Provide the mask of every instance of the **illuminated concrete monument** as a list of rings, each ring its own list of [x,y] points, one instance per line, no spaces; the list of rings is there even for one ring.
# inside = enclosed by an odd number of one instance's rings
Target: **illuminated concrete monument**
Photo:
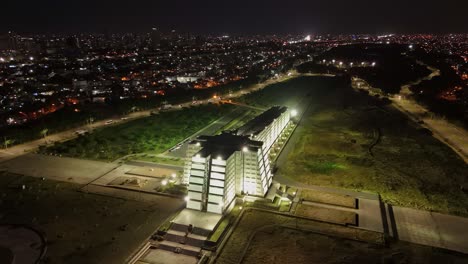
[[[184,182],[188,185],[187,208],[222,214],[232,206],[236,194],[246,194],[258,196],[265,196],[272,183],[272,176],[269,157],[270,149],[290,120],[290,113],[286,107],[273,107],[256,117],[234,132],[227,132],[214,136],[201,136],[190,143],[187,152],[187,159],[184,169]]]

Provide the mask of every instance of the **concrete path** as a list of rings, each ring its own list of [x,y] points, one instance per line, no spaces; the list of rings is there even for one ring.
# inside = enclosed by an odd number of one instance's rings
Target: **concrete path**
[[[184,209],[176,216],[173,222],[178,224],[187,226],[191,224],[196,227],[208,230],[213,230],[216,225],[219,221],[223,215],[218,214],[203,212],[198,211],[189,209]]]
[[[143,257],[136,262],[136,264],[166,264],[170,263],[185,264],[194,264],[198,263],[198,258],[191,256],[183,255],[168,251],[155,249],[152,249],[147,252]]]
[[[389,222],[394,221],[391,231],[397,238],[401,240],[419,244],[447,249],[463,253],[468,254],[468,218],[454,216],[402,207],[392,207],[394,219],[389,218]],[[396,233],[393,229],[396,225]]]
[[[334,205],[316,202],[307,201],[303,201],[302,203],[336,210],[353,212],[358,214],[358,224],[357,228],[378,232],[383,233],[385,232],[385,225],[384,220],[382,215],[381,204],[380,200],[360,198],[354,196],[358,201],[358,208],[353,209],[341,206]]]

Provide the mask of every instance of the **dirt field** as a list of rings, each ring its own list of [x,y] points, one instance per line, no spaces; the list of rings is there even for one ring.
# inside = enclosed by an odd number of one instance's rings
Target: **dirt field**
[[[271,264],[293,263],[298,264],[323,263],[323,264],[334,263],[433,263],[468,263],[468,257],[431,248],[402,242],[387,247],[328,236],[310,232],[305,232],[287,228],[279,227],[273,227],[257,233],[253,239],[242,263]]]
[[[245,211],[239,223],[225,245],[215,263],[233,263],[240,260],[244,251],[249,243],[249,239],[257,232],[263,232],[264,229],[270,226],[279,226],[277,225],[296,227],[302,229],[314,231],[320,233],[331,234],[342,237],[354,238],[361,241],[367,241],[373,243],[379,243],[383,242],[382,234],[374,232],[331,224],[309,220],[301,219],[289,216],[262,211],[254,210]],[[277,251],[280,255],[283,250],[283,249]],[[257,263],[255,262],[243,262],[246,263]],[[285,263],[292,263],[290,262],[282,262]]]
[[[308,189],[304,189],[302,190],[301,191],[301,198],[304,200],[308,201],[328,204],[341,206],[351,208],[356,208],[356,198],[345,195],[335,194],[316,191],[306,190]]]
[[[148,202],[121,199],[99,195],[83,193],[78,191],[82,186],[76,184],[46,180],[42,181],[40,178],[24,177],[3,172],[0,176],[0,223],[28,224],[33,226],[45,233],[48,245],[45,263],[122,263],[147,237],[151,235],[164,220],[181,206],[182,202],[176,199],[161,197]],[[22,185],[26,187],[22,191]]]
[[[326,208],[312,205],[298,204],[295,211],[296,216],[308,218],[316,220],[334,223],[341,224],[346,224],[357,225],[357,220],[356,213],[352,212],[333,209]]]
[[[82,184],[86,184],[92,181],[115,168],[118,164],[103,162],[61,157],[36,154],[29,153],[0,164],[0,171],[4,170],[13,173],[30,176],[39,177],[44,177],[48,179],[53,180]]]

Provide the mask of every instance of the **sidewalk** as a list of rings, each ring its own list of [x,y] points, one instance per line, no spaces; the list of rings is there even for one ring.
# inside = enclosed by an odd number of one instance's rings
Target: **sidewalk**
[[[389,227],[396,226],[397,230],[395,234],[394,230],[391,230],[395,237],[401,240],[424,245],[447,249],[468,254],[468,218],[454,216],[402,207],[393,207],[394,224]],[[389,222],[392,220],[389,216]]]

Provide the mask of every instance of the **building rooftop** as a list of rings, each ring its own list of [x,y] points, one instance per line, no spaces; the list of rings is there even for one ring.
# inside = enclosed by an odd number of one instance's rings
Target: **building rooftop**
[[[264,144],[259,141],[250,140],[248,136],[237,135],[227,132],[223,132],[222,134],[214,136],[199,136],[198,138],[191,142],[193,144],[200,143],[202,148],[197,154],[200,154],[200,156],[205,157],[211,155],[216,157],[220,155],[223,159],[227,159],[230,156],[237,151],[242,151],[246,147],[250,151],[257,151]]]
[[[258,116],[254,118],[238,129],[237,134],[238,135],[244,136],[248,136],[255,135],[262,131],[267,126],[270,124],[277,118],[286,111],[287,111],[287,107],[286,107],[274,106],[276,107],[272,107]]]

